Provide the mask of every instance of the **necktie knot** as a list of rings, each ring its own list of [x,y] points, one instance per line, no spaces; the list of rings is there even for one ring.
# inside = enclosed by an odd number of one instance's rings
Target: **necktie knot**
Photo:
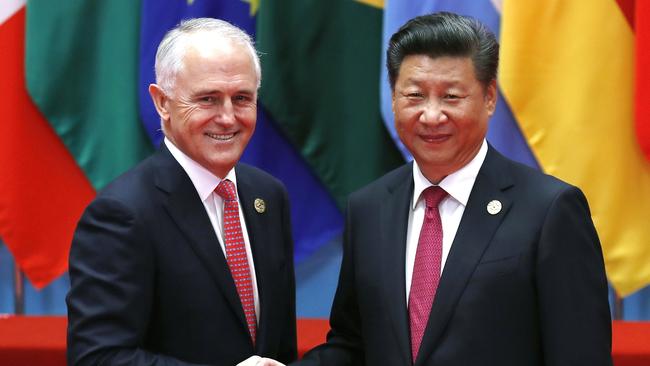
[[[220,182],[215,190],[215,192],[225,200],[230,201],[236,200],[236,189],[234,183],[227,179],[225,179]]]
[[[438,186],[431,186],[427,188],[422,193],[424,197],[427,209],[433,208],[437,208],[441,201],[446,197],[447,193],[445,190]]]

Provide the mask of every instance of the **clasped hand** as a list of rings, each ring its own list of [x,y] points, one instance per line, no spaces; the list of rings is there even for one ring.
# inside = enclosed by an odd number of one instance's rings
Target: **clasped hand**
[[[260,357],[261,356],[252,356],[247,359],[243,361],[236,365],[237,366],[285,366],[285,365],[279,362],[272,359]]]

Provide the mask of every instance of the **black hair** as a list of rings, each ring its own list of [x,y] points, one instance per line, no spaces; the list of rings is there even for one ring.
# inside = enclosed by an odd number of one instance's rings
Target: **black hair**
[[[408,55],[426,55],[432,58],[436,58],[444,56],[461,57],[471,57],[477,80],[486,87],[491,81],[496,79],[499,57],[499,45],[494,34],[484,25],[473,18],[447,12],[439,12],[429,15],[419,16],[410,20],[399,29],[390,39],[387,51],[387,65],[391,89],[394,89],[402,61]]]

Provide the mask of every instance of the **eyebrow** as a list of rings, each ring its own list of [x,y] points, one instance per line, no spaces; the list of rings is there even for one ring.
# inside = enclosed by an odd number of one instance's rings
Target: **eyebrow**
[[[459,79],[454,79],[450,80],[437,80],[432,82],[440,83],[442,84],[451,86],[460,84],[463,82]],[[432,80],[428,78],[413,78],[412,77],[405,80],[409,83],[418,84],[428,83]]]
[[[222,94],[223,92],[217,89],[203,89],[205,90],[200,90],[193,92],[192,93],[193,96],[210,95],[218,94]],[[246,89],[241,89],[236,92],[236,94],[248,94],[252,95],[256,94],[254,90]]]

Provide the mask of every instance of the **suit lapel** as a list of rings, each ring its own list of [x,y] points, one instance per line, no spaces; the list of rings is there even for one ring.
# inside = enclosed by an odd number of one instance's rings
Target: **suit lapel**
[[[244,312],[232,277],[224,255],[209,218],[192,182],[182,168],[163,145],[161,153],[161,160],[165,166],[157,169],[157,186],[168,193],[168,199],[164,205],[166,210],[186,238],[192,249],[211,275],[219,287],[244,328],[248,331]]]
[[[427,358],[435,348],[437,342],[444,330],[474,270],[490,242],[493,235],[510,209],[512,203],[503,191],[512,184],[504,164],[504,158],[490,147],[485,161],[480,170],[470,196],[445,265],[418,356],[415,365],[424,365]],[[487,204],[493,200],[501,201],[502,209],[497,215],[491,215],[487,210]]]
[[[385,274],[381,280],[386,284],[385,288],[387,292],[384,296],[387,302],[389,314],[392,323],[395,339],[398,344],[405,365],[411,363],[410,340],[408,322],[408,314],[406,301],[405,278],[405,257],[407,230],[410,205],[413,192],[412,164],[408,164],[394,182],[388,187],[388,197],[381,203],[380,216],[381,242],[382,270]]]

